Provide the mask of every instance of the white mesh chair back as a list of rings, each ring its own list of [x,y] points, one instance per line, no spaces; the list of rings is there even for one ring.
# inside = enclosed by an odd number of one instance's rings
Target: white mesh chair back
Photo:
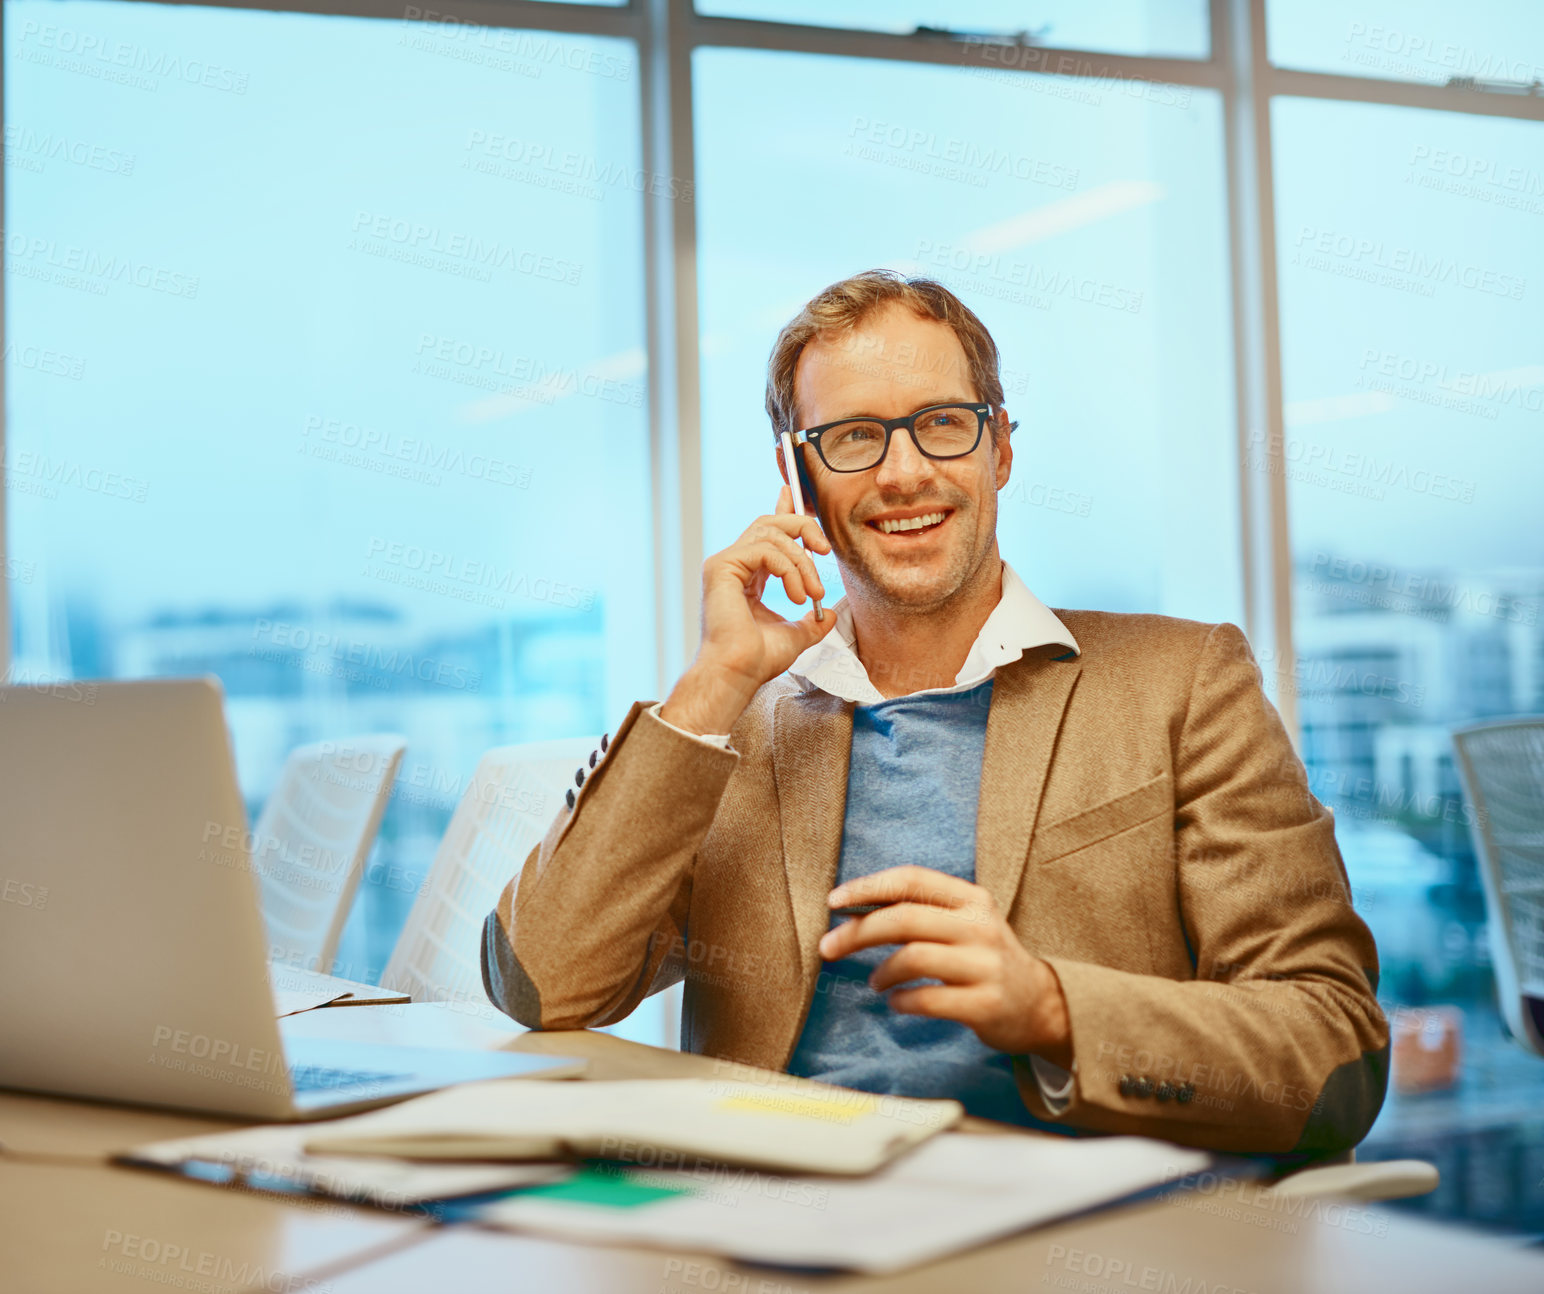
[[[1521,1044],[1544,1056],[1544,717],[1495,721],[1466,726],[1453,732],[1460,774],[1473,811],[1470,827],[1484,889],[1493,962],[1502,1011],[1509,1029]]]
[[[326,973],[331,969],[341,934],[367,858],[375,840],[407,741],[400,735],[370,735],[316,743],[291,751],[253,832],[252,861],[259,880],[272,960]]]
[[[539,843],[564,803],[565,791],[575,785],[575,772],[599,745],[596,739],[565,739],[495,748],[483,755],[455,812],[433,862],[426,883],[407,920],[380,981],[381,986],[410,995],[414,1001],[440,1002],[475,1016],[507,1020],[486,998],[481,975],[481,944],[484,922],[507,882],[520,872],[529,853]]]

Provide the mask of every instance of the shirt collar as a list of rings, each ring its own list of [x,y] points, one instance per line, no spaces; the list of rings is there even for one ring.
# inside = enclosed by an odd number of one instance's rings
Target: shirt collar
[[[922,690],[908,695],[946,694],[973,688],[994,675],[997,668],[1020,659],[1026,650],[1043,645],[1064,645],[1076,654],[1081,651],[1072,634],[1053,612],[1038,600],[1006,562],[1002,563],[1002,596],[984,624],[952,686]],[[827,611],[837,616],[837,626],[823,639],[802,653],[787,671],[799,683],[860,704],[875,704],[885,699],[874,686],[853,648],[856,634],[846,597]]]

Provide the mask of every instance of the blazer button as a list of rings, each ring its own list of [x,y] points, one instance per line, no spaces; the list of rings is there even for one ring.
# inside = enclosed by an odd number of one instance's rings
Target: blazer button
[[[1178,1103],[1183,1104],[1187,1103],[1193,1099],[1195,1091],[1193,1084],[1186,1082],[1180,1085],[1176,1093],[1176,1099]]]
[[[1150,1078],[1144,1075],[1138,1078],[1134,1086],[1134,1094],[1139,1097],[1145,1098],[1151,1096],[1154,1090],[1154,1086]]]
[[[1166,1102],[1173,1098],[1176,1094],[1176,1088],[1169,1081],[1163,1081],[1158,1086],[1155,1092],[1156,1099],[1160,1102]]]
[[[608,749],[609,734],[603,734],[600,743],[600,748],[603,754]]]
[[[596,765],[598,756],[598,752],[592,750],[592,752],[589,758],[589,766],[592,770]]]
[[[585,779],[585,772],[582,766],[576,770],[575,781],[576,786],[582,787]]]
[[[1129,1074],[1124,1074],[1120,1076],[1118,1083],[1118,1089],[1121,1096],[1129,1098],[1134,1094],[1135,1088],[1135,1079]]]
[[[576,801],[574,790],[570,788],[565,791],[566,803],[571,810],[575,807]]]

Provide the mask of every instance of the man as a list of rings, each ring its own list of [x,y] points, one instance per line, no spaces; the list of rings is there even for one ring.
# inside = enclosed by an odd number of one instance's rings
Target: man
[[[1164,617],[1045,609],[998,555],[995,502],[1014,464],[995,345],[978,319],[940,284],[873,270],[827,288],[781,332],[770,360],[767,405],[776,432],[799,432],[800,473],[819,520],[794,515],[790,494],[704,565],[701,649],[662,706],[639,703],[576,778],[576,791],[485,924],[484,977],[491,1000],[532,1029],[584,1028],[620,1021],[647,995],[684,978],[682,1048],[872,1091],[960,1098],[971,1112],[1018,1123],[1155,1136],[1223,1151],[1329,1153],[1352,1147],[1369,1129],[1385,1093],[1389,1033],[1376,1001],[1377,952],[1352,907],[1330,815],[1313,797],[1240,630]],[[773,577],[798,604],[825,591],[804,545],[835,556],[848,594],[840,605],[789,623],[760,602]],[[884,905],[846,920],[832,909]]]

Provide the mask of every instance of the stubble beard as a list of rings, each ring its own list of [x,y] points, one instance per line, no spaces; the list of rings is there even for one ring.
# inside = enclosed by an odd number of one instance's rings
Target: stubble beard
[[[914,566],[897,562],[873,561],[864,547],[869,529],[862,521],[843,523],[850,539],[839,547],[833,544],[835,558],[849,596],[857,591],[858,599],[891,616],[928,617],[943,611],[968,587],[989,551],[995,527],[969,544],[957,543],[949,552],[943,569],[934,574],[923,574]],[[948,524],[974,529],[978,511],[965,497],[940,502],[940,506],[954,509]],[[931,500],[918,500],[919,505]]]

